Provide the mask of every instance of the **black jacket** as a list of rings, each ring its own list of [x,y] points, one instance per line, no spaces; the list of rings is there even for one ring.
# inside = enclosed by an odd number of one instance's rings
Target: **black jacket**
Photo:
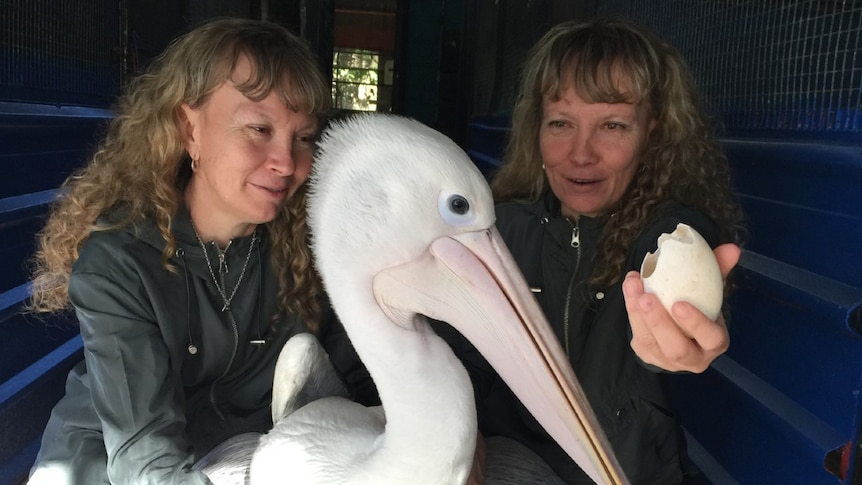
[[[85,358],[68,376],[65,395],[52,412],[33,472],[62,462],[73,472],[69,482],[85,484],[112,483],[210,483],[202,473],[189,469],[194,460],[227,437],[246,431],[265,431],[271,427],[270,408],[272,380],[277,355],[288,338],[306,326],[293,316],[272,329],[271,325],[276,306],[276,278],[270,264],[269,242],[264,226],[259,226],[255,246],[229,311],[222,311],[223,305],[190,224],[187,210],[176,216],[173,229],[179,247],[171,261],[177,272],[168,272],[160,262],[164,243],[152,222],[117,231],[93,232],[85,242],[71,275],[69,294],[80,325]],[[225,253],[228,270],[225,287],[232,292],[248,255],[252,236],[232,240]],[[219,270],[214,250],[210,252],[214,272]]]
[[[560,216],[559,202],[550,194],[535,203],[504,203],[497,206],[497,226],[570,358],[574,370],[628,478],[635,484],[673,484],[682,480],[686,458],[684,438],[664,389],[663,374],[655,372],[641,362],[630,347],[631,332],[620,283],[627,270],[638,269],[646,253],[655,250],[657,238],[661,233],[673,231],[680,221],[695,228],[714,248],[719,242],[717,227],[698,211],[675,204],[666,204],[656,215],[635,243],[619,282],[608,288],[591,288],[587,283],[605,219],[583,217],[571,222]],[[437,330],[444,335],[459,355],[473,378],[481,432],[487,436],[503,435],[526,444],[541,456],[569,483],[592,483],[544,431],[475,349],[459,336],[443,328]]]

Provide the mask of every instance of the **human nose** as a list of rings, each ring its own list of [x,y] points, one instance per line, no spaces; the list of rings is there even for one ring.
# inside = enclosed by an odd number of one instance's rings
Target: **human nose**
[[[267,164],[269,169],[281,176],[288,177],[295,171],[295,159],[294,161],[292,142],[288,141],[287,143],[282,143],[274,144],[267,158]]]
[[[571,142],[569,158],[575,165],[585,165],[594,163],[595,159],[595,152],[593,144],[593,134],[588,130],[577,130],[571,138]]]

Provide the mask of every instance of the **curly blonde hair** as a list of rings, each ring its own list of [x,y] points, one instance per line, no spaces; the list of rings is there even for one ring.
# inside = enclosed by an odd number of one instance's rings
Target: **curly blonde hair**
[[[37,237],[37,248],[32,265],[33,291],[28,309],[34,313],[69,310],[68,284],[72,266],[78,257],[81,246],[92,231],[114,230],[147,218],[153,219],[166,243],[161,259],[167,270],[174,270],[168,261],[177,246],[170,229],[173,218],[181,204],[183,191],[191,175],[189,156],[186,152],[181,131],[181,105],[199,107],[228,79],[241,56],[248,57],[253,67],[253,75],[237,89],[250,99],[261,100],[275,89],[284,104],[292,109],[321,117],[330,107],[331,93],[312,53],[304,41],[276,24],[251,19],[216,19],[176,39],[157,57],[146,71],[131,82],[116,103],[116,116],[108,125],[105,136],[87,164],[69,177],[61,187],[61,196],[52,206],[47,222]],[[315,329],[319,313],[320,282],[314,270],[308,242],[305,207],[305,191],[302,187],[284,206],[273,221],[267,224],[271,237],[272,262],[279,279],[279,314],[296,311]],[[117,212],[122,216],[107,223],[100,215]]]
[[[697,208],[718,224],[723,240],[739,242],[742,236],[741,211],[732,194],[728,162],[715,137],[710,119],[699,109],[699,94],[683,59],[677,50],[642,27],[628,20],[600,18],[584,23],[568,22],[552,27],[534,46],[523,70],[521,87],[512,115],[512,126],[502,166],[491,183],[496,201],[515,200],[536,201],[550,188],[543,169],[539,141],[544,99],[558,100],[571,83],[581,97],[590,102],[646,104],[655,123],[641,154],[639,171],[623,196],[609,212],[614,214],[605,225],[595,267],[590,282],[596,286],[607,286],[619,281],[630,248],[657,208],[665,202],[673,200]],[[618,79],[625,77],[630,91],[620,92]]]

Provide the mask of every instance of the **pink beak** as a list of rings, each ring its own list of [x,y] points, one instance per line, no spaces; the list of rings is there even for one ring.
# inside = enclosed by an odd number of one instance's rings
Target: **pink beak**
[[[422,256],[408,263],[382,271],[374,277],[374,292],[380,306],[388,313],[419,313],[448,323],[460,332],[478,349],[545,429],[582,469],[597,483],[618,484],[628,483],[557,339],[495,227],[485,230],[436,239]]]

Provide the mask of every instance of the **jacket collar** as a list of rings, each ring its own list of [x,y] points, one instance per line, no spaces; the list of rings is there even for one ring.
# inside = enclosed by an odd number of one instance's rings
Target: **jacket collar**
[[[210,277],[209,272],[200,243],[198,241],[191,223],[190,213],[187,207],[183,204],[178,209],[173,218],[171,230],[174,235],[177,248],[174,254],[170,259],[172,263],[186,265],[192,272],[203,276]],[[154,222],[150,217],[126,229],[138,239],[160,252],[164,250],[166,243]],[[250,245],[254,236],[250,235],[233,239],[226,253],[229,263],[235,263],[237,258],[244,260],[247,256]],[[259,248],[267,244],[267,229],[265,224],[260,224],[257,229],[256,242]]]
[[[561,202],[550,189],[546,190],[534,206],[537,208],[539,216],[548,220],[561,219],[565,219],[561,213]],[[578,217],[578,224],[593,228],[602,228],[608,217],[605,214],[597,217],[582,216]],[[571,222],[574,223],[573,219]]]

